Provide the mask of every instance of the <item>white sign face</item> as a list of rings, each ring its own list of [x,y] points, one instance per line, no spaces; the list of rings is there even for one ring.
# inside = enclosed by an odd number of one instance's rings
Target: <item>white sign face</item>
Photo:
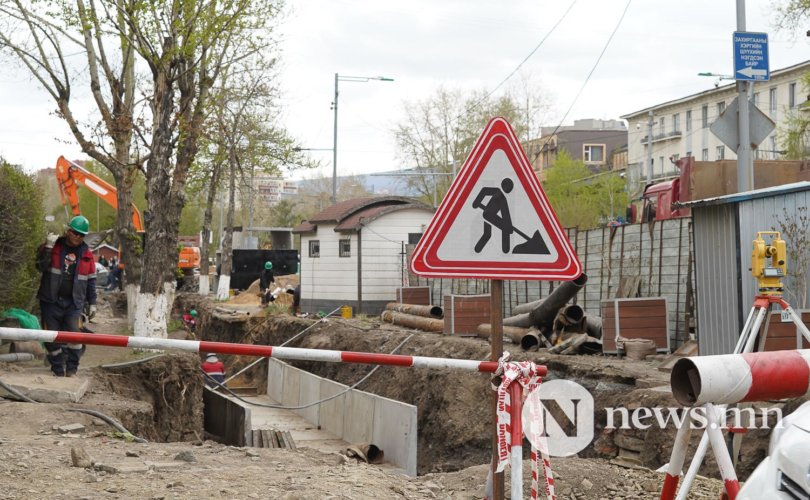
[[[550,242],[549,235],[531,203],[529,195],[516,175],[505,153],[500,149],[493,153],[480,176],[471,189],[470,195],[464,203],[447,235],[437,251],[438,257],[444,260],[464,260],[472,262],[484,262],[499,261],[520,263],[529,262],[555,262],[559,255]],[[482,200],[474,207],[474,203],[480,195]],[[495,215],[487,217],[488,208]],[[497,205],[490,208],[487,203]]]
[[[411,268],[417,274],[436,277],[463,277],[496,279],[569,280],[577,278],[582,272],[582,267],[511,127],[503,118],[493,118],[479,138],[413,253]]]

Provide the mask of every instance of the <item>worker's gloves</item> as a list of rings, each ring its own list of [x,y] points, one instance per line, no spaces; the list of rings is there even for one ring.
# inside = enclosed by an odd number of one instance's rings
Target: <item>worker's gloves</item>
[[[97,306],[95,305],[91,305],[89,306],[88,317],[88,321],[93,319],[95,317],[97,310]]]
[[[46,236],[45,248],[53,248],[53,247],[55,243],[58,238],[58,235],[53,233],[48,233],[47,238]]]

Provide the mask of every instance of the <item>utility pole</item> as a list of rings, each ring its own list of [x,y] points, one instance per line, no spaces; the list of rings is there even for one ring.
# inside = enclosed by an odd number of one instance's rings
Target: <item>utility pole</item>
[[[648,120],[647,127],[648,125],[647,138],[648,138],[647,145],[646,172],[647,179],[647,184],[651,184],[653,176],[652,150],[653,130],[654,120],[653,113],[652,109],[648,114]]]
[[[339,96],[338,87],[339,77],[338,73],[335,73],[335,78],[334,82],[335,86],[334,91],[334,100],[332,104],[334,113],[333,147],[333,165],[332,188],[331,204],[336,204],[337,200],[337,168],[336,164],[337,156],[338,108],[338,94]]]
[[[738,128],[739,145],[737,151],[737,188],[738,192],[745,192],[753,189],[753,170],[751,162],[750,117],[749,109],[748,90],[749,82],[739,79],[736,83],[736,87],[738,95]],[[737,31],[745,32],[746,19],[745,12],[745,0],[736,0]]]

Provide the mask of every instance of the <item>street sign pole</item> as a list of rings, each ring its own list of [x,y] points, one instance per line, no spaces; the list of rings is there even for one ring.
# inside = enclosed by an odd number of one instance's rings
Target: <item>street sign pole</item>
[[[739,110],[738,120],[739,130],[739,145],[737,153],[737,186],[738,192],[745,192],[753,189],[753,170],[751,162],[751,148],[749,135],[750,131],[749,119],[748,82],[743,80],[738,80],[736,86],[738,94]],[[737,30],[744,33],[746,24],[745,13],[745,0],[737,0],[736,4],[737,24]]]
[[[490,283],[490,291],[491,331],[490,335],[491,351],[490,361],[498,362],[503,353],[503,311],[502,307],[503,291],[503,280],[493,279]],[[497,473],[498,459],[498,450],[497,407],[498,403],[497,392],[492,392],[492,410],[493,426],[491,474],[493,478],[492,500],[503,500],[505,495],[504,472]],[[512,474],[522,474],[522,471],[513,471]]]

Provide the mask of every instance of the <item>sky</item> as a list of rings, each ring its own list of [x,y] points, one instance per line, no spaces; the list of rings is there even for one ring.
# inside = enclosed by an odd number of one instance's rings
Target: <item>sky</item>
[[[737,28],[735,0],[682,0],[674,3],[657,0],[569,0],[546,1],[510,0],[500,2],[477,0],[288,0],[288,10],[279,31],[281,54],[280,76],[282,113],[278,120],[304,148],[324,150],[307,153],[323,167],[305,177],[332,175],[334,116],[331,106],[335,90],[335,76],[386,77],[395,81],[339,82],[337,175],[364,174],[408,168],[397,157],[393,129],[404,120],[403,103],[429,99],[440,86],[453,89],[491,91],[520,66],[509,82],[524,79],[540,90],[552,106],[543,126],[569,125],[583,118],[615,119],[636,110],[712,88],[716,79],[698,76],[699,71],[730,75],[733,69],[732,34]],[[0,75],[0,156],[29,170],[54,166],[57,157],[83,158],[63,122],[53,116],[53,101],[24,75],[6,68]],[[769,59],[771,71],[810,59],[810,40],[805,35],[775,31],[773,0],[746,1],[746,31],[769,33]]]

